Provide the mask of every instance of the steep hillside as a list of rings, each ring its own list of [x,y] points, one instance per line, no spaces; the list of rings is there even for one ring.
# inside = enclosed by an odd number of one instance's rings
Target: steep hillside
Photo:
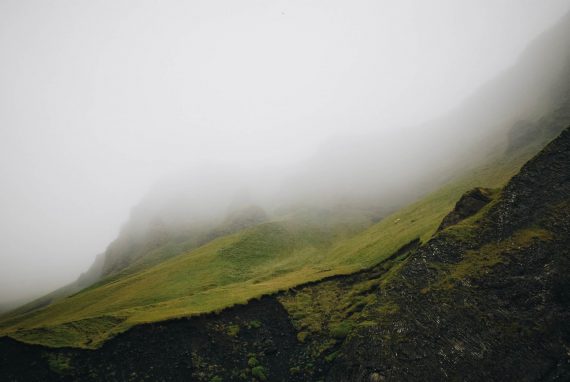
[[[165,223],[160,216],[139,216],[135,213],[130,222],[125,226],[117,239],[110,244],[106,252],[102,273],[103,277],[116,276],[132,273],[137,270],[159,263],[173,256],[197,247],[218,237],[225,236],[256,225],[268,220],[267,215],[263,209],[255,206],[249,206],[230,212],[221,222],[217,222],[213,219],[206,219],[180,225]]]
[[[397,210],[438,189],[453,177],[458,177],[481,166],[496,162],[508,144],[516,155],[525,146],[531,156],[561,131],[570,121],[570,87],[566,79],[570,77],[570,40],[566,38],[570,29],[570,13],[554,27],[537,38],[521,55],[515,65],[481,88],[450,113],[424,125],[411,129],[404,142],[395,143],[383,136],[350,137],[339,145],[325,146],[315,158],[297,169],[293,177],[285,181],[286,195],[281,195],[281,209],[261,213],[247,224],[227,225],[226,206],[235,196],[232,192],[240,181],[223,171],[216,190],[216,210],[211,216],[200,210],[199,197],[207,198],[199,181],[178,193],[168,188],[156,204],[149,197],[139,204],[115,241],[110,244],[105,254],[103,277],[128,273],[156,264],[168,258],[198,247],[213,239],[259,223],[268,219],[283,218],[300,203],[305,208],[338,211],[338,203],[360,201],[358,208],[341,210],[345,214],[362,214],[362,209],[376,210],[375,219]],[[360,216],[359,229],[367,224]],[[174,209],[176,218],[169,218]],[[398,152],[393,152],[393,147],[399,147]]]
[[[369,150],[380,163],[377,173],[369,171],[363,179],[372,179],[372,184],[344,182],[346,189],[371,190],[357,208],[354,203],[313,205],[310,197],[299,207],[295,191],[282,209],[268,213],[257,207],[239,208],[227,215],[227,206],[220,203],[215,214],[200,210],[200,197],[184,190],[180,199],[167,197],[168,203],[141,204],[120,234],[90,271],[77,282],[0,317],[0,334],[26,342],[58,347],[96,348],[112,337],[136,325],[214,312],[267,295],[334,276],[350,274],[381,264],[393,264],[393,255],[410,243],[424,242],[451,230],[457,217],[449,218],[445,225],[452,225],[438,233],[438,227],[463,193],[476,187],[487,188],[490,196],[506,182],[559,131],[570,122],[570,87],[567,80],[570,68],[570,48],[565,34],[570,26],[569,15],[560,24],[537,40],[521,58],[519,65],[502,75],[461,106],[460,111],[426,126],[410,137],[410,145],[396,159],[383,157],[383,152],[373,140]],[[460,164],[451,161],[442,148],[450,146],[448,141],[432,147],[420,146],[425,134],[442,134],[455,142],[452,148]],[[405,189],[390,181],[399,177],[396,172],[405,172],[412,180]],[[233,196],[226,183],[220,184],[218,199],[225,200]],[[433,163],[438,171],[422,173],[422,166],[412,172],[418,162]],[[378,185],[389,193],[373,193]],[[536,93],[520,94],[521,86]],[[164,218],[173,210],[177,213],[170,219]],[[319,182],[319,187],[331,187],[326,182]],[[316,198],[320,197],[320,189],[315,187]],[[393,171],[395,159],[398,163],[398,171]],[[483,154],[477,150],[489,146]],[[507,99],[514,92],[514,100]],[[366,161],[369,156],[358,157]],[[385,211],[398,211],[389,215]]]
[[[439,380],[492,381],[554,381],[570,379],[569,347],[570,290],[570,134],[569,128],[523,167],[502,190],[485,191],[485,201],[474,206],[470,202],[481,190],[465,194],[445,219],[449,223],[422,246],[415,240],[394,253],[376,266],[361,272],[303,286],[215,314],[167,322],[139,326],[113,339],[97,350],[51,349],[20,343],[8,338],[0,339],[0,369],[6,379],[47,380],[156,380],[237,381],[243,380],[302,381],[313,380],[342,381]]]
[[[503,186],[543,144],[545,138],[558,127],[568,109],[561,106],[557,112],[544,116],[537,125],[527,127],[517,134],[503,154],[498,153],[485,164],[467,172],[436,191],[367,228],[374,219],[373,215],[363,218],[360,213],[350,217],[350,210],[334,215],[327,210],[301,209],[301,213],[290,213],[266,223],[258,224],[267,217],[256,209],[228,217],[225,222],[203,233],[202,239],[181,235],[175,240],[169,239],[149,250],[141,251],[118,272],[110,274],[83,291],[64,289],[0,318],[0,335],[7,335],[22,341],[52,346],[71,346],[95,348],[111,337],[135,325],[216,311],[264,295],[335,275],[347,274],[381,263],[405,244],[418,238],[425,242],[435,233],[442,220],[463,193],[478,186],[494,189]],[[105,256],[106,265],[110,258]]]
[[[473,171],[358,234],[346,230],[343,225],[324,226],[316,224],[305,216],[301,220],[292,218],[265,223],[212,241],[201,247],[157,264],[132,273],[106,279],[77,294],[57,301],[43,309],[22,314],[18,312],[4,316],[0,322],[0,333],[27,342],[55,346],[97,347],[110,337],[135,325],[214,311],[261,296],[334,275],[351,273],[376,264],[389,257],[396,250],[416,238],[428,240],[462,193],[478,185],[493,188],[501,187],[529,157],[529,150],[522,150]]]

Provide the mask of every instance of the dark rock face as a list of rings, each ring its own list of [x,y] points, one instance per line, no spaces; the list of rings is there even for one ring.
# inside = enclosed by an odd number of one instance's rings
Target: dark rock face
[[[460,236],[444,231],[412,254],[396,280],[382,294],[383,301],[394,301],[400,309],[388,322],[358,330],[343,344],[343,353],[328,376],[330,381],[367,381],[377,374],[388,380],[414,380],[519,381],[570,380],[570,299],[570,131],[566,130],[534,159],[527,163],[505,188],[500,197],[472,235]]]
[[[490,190],[483,188],[476,188],[464,194],[456,204],[453,210],[443,219],[441,224],[438,229],[439,232],[449,226],[456,224],[465,219],[473,215],[479,211],[492,200]]]
[[[509,236],[514,230],[547,220],[558,213],[564,214],[568,207],[570,195],[570,167],[569,163],[570,149],[570,130],[566,128],[556,140],[551,143],[538,155],[527,163],[521,170],[507,185],[503,191],[502,203],[490,213],[491,223],[487,225],[490,230],[497,229],[497,235],[503,238]],[[557,223],[550,221],[549,224],[557,224],[552,228],[565,230],[564,225],[569,223],[561,217]],[[563,226],[558,226],[559,222]]]
[[[240,375],[242,371],[251,381],[251,374],[247,375],[248,363],[252,357],[264,368],[268,378],[273,381],[285,381],[289,372],[290,359],[299,345],[293,328],[283,307],[273,298],[264,298],[246,305],[229,309],[219,314],[139,326],[114,338],[98,350],[60,349],[49,349],[39,346],[23,344],[8,338],[0,338],[0,379],[4,381],[50,381],[54,380],[85,381],[208,381],[218,376],[226,380],[243,380]]]

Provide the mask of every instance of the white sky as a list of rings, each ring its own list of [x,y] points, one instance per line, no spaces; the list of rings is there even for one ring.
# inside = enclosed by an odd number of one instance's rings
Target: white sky
[[[526,44],[570,10],[570,0],[324,1],[156,1],[0,0],[0,281],[0,302],[50,290],[76,278],[117,234],[132,207],[161,176],[198,163],[229,162],[246,168],[294,163],[313,154],[322,142],[333,135],[390,129],[421,122],[446,112],[486,81],[514,63]]]

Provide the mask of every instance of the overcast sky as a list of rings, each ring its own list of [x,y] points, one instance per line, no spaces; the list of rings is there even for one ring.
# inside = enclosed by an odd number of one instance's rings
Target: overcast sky
[[[0,302],[50,290],[75,279],[114,238],[133,207],[160,177],[202,163],[230,163],[246,168],[296,163],[312,155],[322,142],[336,135],[397,129],[402,126],[413,125],[445,113],[487,80],[514,63],[526,44],[570,10],[570,0],[324,1],[189,1],[56,1],[0,0]]]

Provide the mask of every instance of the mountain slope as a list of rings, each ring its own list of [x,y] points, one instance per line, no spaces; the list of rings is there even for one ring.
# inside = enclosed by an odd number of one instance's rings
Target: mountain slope
[[[344,239],[342,233],[324,229],[320,226],[284,220],[262,224],[238,233],[217,239],[197,249],[134,273],[99,283],[77,294],[56,302],[44,309],[26,314],[11,314],[3,316],[0,322],[0,334],[8,335],[23,341],[53,346],[97,347],[111,336],[137,324],[214,311],[267,294],[334,275],[354,272],[382,261],[403,245],[418,237],[427,240],[435,231],[444,215],[452,209],[454,203],[463,192],[477,185],[495,188],[505,183],[528,157],[528,152],[524,150],[516,156],[512,154],[490,165],[477,169],[412,205],[390,216],[359,234]]]
[[[472,191],[466,194],[451,212],[453,223],[442,229],[423,245],[413,244],[406,246],[376,266],[357,273],[303,286],[215,314],[139,326],[113,339],[95,351],[75,349],[51,349],[23,344],[7,338],[0,339],[0,369],[7,379],[50,380],[157,380],[235,381],[246,380],[304,381],[311,380],[343,381],[425,380],[508,381],[557,381],[570,379],[570,365],[568,361],[570,304],[570,127],[524,166],[502,190],[488,193],[487,201],[468,211],[464,208],[465,198],[473,197]]]
[[[331,372],[330,380],[360,380],[373,371],[387,378],[435,380],[448,379],[475,380],[497,380],[506,376],[512,380],[564,380],[570,377],[570,368],[567,351],[570,345],[570,333],[568,329],[570,280],[568,276],[570,269],[570,130],[567,129],[513,178],[496,199],[476,215],[446,229],[409,257],[393,279],[379,294],[380,304],[391,304],[397,307],[384,322],[357,330],[342,347],[342,355]]]
[[[0,317],[0,335],[8,335],[22,341],[52,346],[98,347],[109,338],[135,325],[214,311],[245,302],[257,297],[335,275],[351,273],[382,262],[407,243],[417,238],[427,241],[436,231],[441,221],[464,192],[478,186],[493,188],[501,187],[542,145],[541,129],[548,129],[552,120],[559,124],[559,119],[546,115],[541,126],[528,129],[503,155],[498,155],[488,163],[464,174],[438,190],[359,233],[355,227],[367,227],[361,223],[351,227],[318,224],[320,219],[294,215],[216,239],[199,248],[182,253],[173,251],[161,261],[137,268],[135,263],[124,269],[133,269],[103,279],[84,291],[66,298],[59,298],[46,307],[33,306],[33,309],[20,309]]]
[[[564,34],[570,26],[570,15],[560,25],[537,40],[514,70],[503,75],[462,106],[462,111],[434,124],[442,123],[434,130],[429,129],[409,138],[414,143],[403,156],[414,160],[406,164],[421,162],[431,163],[440,153],[437,146],[414,151],[413,147],[428,133],[450,133],[449,127],[454,126],[452,137],[458,141],[453,150],[468,158],[491,138],[510,137],[509,141],[490,144],[490,155],[474,164],[460,166],[441,164],[441,175],[433,179],[424,173],[405,190],[397,188],[398,203],[385,195],[373,205],[385,203],[391,211],[420,195],[424,196],[372,226],[373,217],[350,211],[336,221],[317,207],[304,214],[289,213],[266,216],[258,211],[251,211],[237,220],[203,220],[187,215],[183,207],[175,223],[161,220],[161,206],[151,206],[143,216],[135,215],[118,238],[107,250],[99,277],[85,277],[91,287],[77,292],[88,284],[83,283],[59,290],[29,305],[0,317],[0,333],[27,342],[55,346],[97,347],[112,336],[138,324],[217,311],[262,296],[335,275],[349,274],[382,262],[408,243],[418,238],[425,243],[435,233],[442,220],[463,193],[475,187],[499,188],[558,131],[570,121],[570,87],[567,81],[570,68],[568,41]],[[521,86],[522,81],[537,94],[517,94],[503,113],[500,107],[512,90]],[[368,174],[367,179],[385,181],[384,172]],[[381,168],[393,170],[394,163],[386,161]],[[546,72],[540,70],[544,59],[550,63]],[[185,201],[174,200],[166,209],[176,209],[176,203]],[[443,187],[425,196],[428,191],[444,183]],[[363,188],[367,185],[347,183],[350,187]],[[472,120],[458,115],[476,115]],[[462,122],[468,132],[462,137]],[[491,130],[502,133],[488,135]]]
[[[567,37],[570,30],[570,14],[566,14],[558,24],[538,37],[521,55],[515,65],[481,88],[448,115],[410,130],[405,140],[397,144],[381,135],[354,137],[338,146],[325,146],[313,160],[297,168],[293,177],[285,180],[286,195],[281,195],[284,209],[291,208],[287,203],[300,203],[311,208],[325,203],[325,208],[336,208],[339,201],[330,195],[336,195],[341,201],[355,199],[369,209],[379,207],[384,217],[386,211],[395,211],[436,190],[451,179],[491,161],[487,158],[501,152],[508,141],[522,146],[536,144],[531,155],[537,152],[543,144],[554,138],[570,122],[570,87],[566,79],[570,77],[570,41]],[[224,223],[224,203],[236,196],[229,192],[237,186],[231,182],[240,182],[226,169],[222,169],[221,178],[216,180],[216,218],[205,218],[208,214],[200,210],[200,197],[209,198],[212,189],[203,190],[204,176],[192,174],[199,179],[191,187],[183,188],[181,195],[166,190],[160,203],[153,204],[149,197],[138,206],[116,240],[107,248],[103,277],[118,274],[132,266],[137,269],[156,264],[168,258],[197,247],[213,239],[240,229],[220,230]],[[266,208],[271,218],[280,217],[280,212],[273,213]],[[168,219],[172,210],[176,211],[177,219]]]

